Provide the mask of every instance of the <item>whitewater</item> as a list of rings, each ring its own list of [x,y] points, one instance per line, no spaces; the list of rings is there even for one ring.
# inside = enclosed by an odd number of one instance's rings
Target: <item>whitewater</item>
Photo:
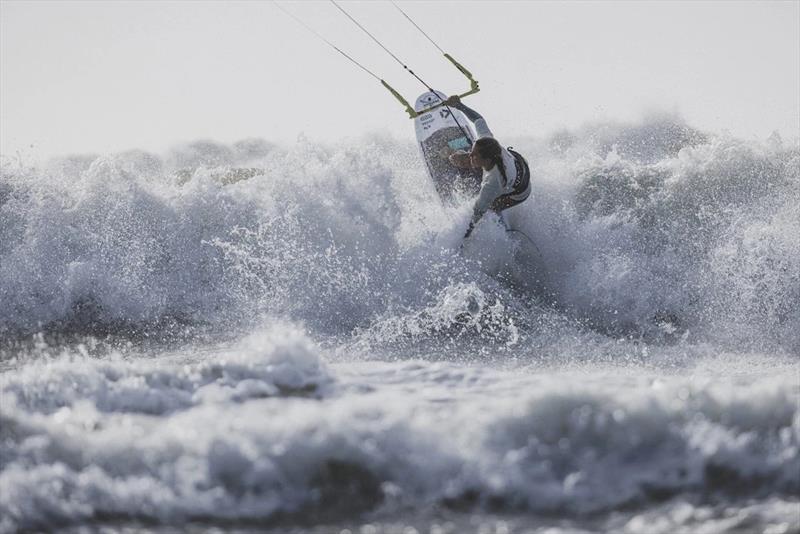
[[[544,290],[529,292],[505,276],[516,266],[515,243],[491,217],[481,223],[463,251],[458,250],[472,207],[468,197],[442,207],[412,142],[378,134],[332,144],[301,138],[287,147],[254,138],[230,145],[200,140],[159,155],[142,151],[59,158],[41,166],[4,156],[0,178],[0,532],[95,528],[202,531],[210,526],[241,531],[387,533],[783,533],[800,532],[800,154],[797,141],[744,139],[697,130],[674,116],[651,116],[635,124],[598,124],[548,137],[513,140],[532,166],[532,197],[509,213],[509,222],[535,241],[548,274]]]

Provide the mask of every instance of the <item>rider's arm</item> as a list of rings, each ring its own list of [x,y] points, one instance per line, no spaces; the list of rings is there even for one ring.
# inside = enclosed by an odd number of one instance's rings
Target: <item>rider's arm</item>
[[[484,183],[474,204],[473,209],[473,214],[470,223],[475,224],[479,221],[489,208],[495,192],[490,183]]]
[[[474,228],[477,223],[487,211],[489,206],[490,196],[488,193],[488,189],[485,183],[474,205],[473,212],[468,228],[464,236],[464,239],[468,238],[471,234]]]
[[[447,99],[446,104],[463,112],[468,119],[473,122],[478,137],[494,137],[484,118],[476,111],[470,108],[464,104],[456,94]]]

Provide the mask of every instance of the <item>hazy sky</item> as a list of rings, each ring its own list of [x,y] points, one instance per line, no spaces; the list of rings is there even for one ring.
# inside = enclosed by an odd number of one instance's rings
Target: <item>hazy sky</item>
[[[401,138],[413,139],[413,125],[397,102],[373,79],[308,32],[269,2],[161,1],[58,1],[3,1],[0,5],[0,150],[8,156],[19,150],[29,159],[79,152],[105,152],[137,148],[161,152],[174,143],[204,138],[228,142],[251,136],[289,144],[301,133],[312,139],[356,138],[385,130]],[[650,111],[678,111],[695,127],[761,139],[776,130],[789,139],[800,134],[800,2],[677,2],[547,2],[462,0],[457,2],[399,2],[430,36],[474,73],[483,90],[467,102],[481,111],[498,136],[542,135],[598,120],[635,121]],[[466,91],[467,82],[388,1],[344,2],[340,3],[430,84],[447,93]],[[327,1],[280,2],[287,9],[392,84],[411,101],[425,89]]]

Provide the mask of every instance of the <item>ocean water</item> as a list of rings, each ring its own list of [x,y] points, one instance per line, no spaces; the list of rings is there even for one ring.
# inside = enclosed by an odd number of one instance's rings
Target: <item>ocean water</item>
[[[507,216],[535,242],[539,254],[530,255],[489,216],[459,253],[471,199],[441,206],[411,143],[378,134],[333,145],[302,138],[289,147],[251,139],[230,146],[207,141],[190,142],[162,155],[141,152],[74,156],[35,166],[4,157],[0,179],[0,532],[111,529],[385,533],[800,533],[800,151],[796,141],[748,140],[698,131],[672,116],[653,116],[635,124],[600,124],[542,139],[514,139],[533,167],[533,197]],[[534,290],[524,282],[533,268],[547,272],[543,286]]]

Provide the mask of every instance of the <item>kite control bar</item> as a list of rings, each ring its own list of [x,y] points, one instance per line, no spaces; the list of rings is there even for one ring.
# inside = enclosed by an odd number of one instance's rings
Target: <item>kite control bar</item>
[[[414,110],[405,98],[401,95],[384,80],[380,80],[386,89],[390,91],[395,98],[404,106],[406,111],[412,119],[438,108],[444,105],[444,101],[418,112]],[[476,93],[480,90],[478,81],[476,81],[468,70],[451,56],[444,52],[444,57],[450,61],[470,82],[470,90],[457,96],[462,98]]]

